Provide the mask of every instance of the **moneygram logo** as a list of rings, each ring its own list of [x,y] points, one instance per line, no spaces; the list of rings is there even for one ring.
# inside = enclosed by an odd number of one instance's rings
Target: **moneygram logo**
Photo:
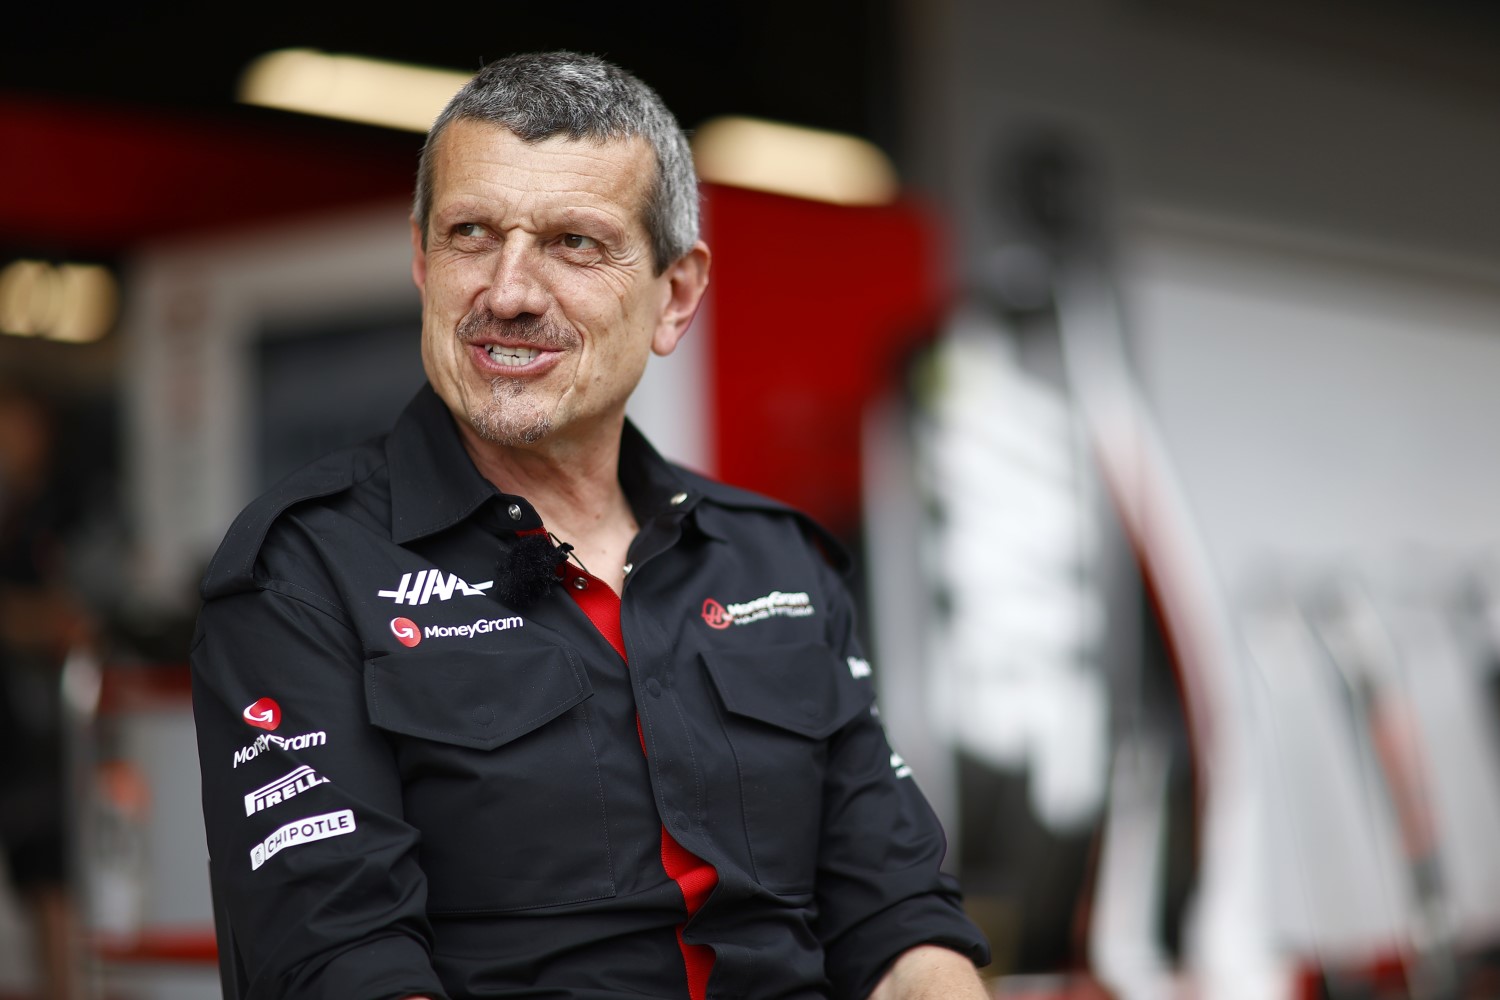
[[[253,726],[270,731],[275,729],[279,726],[281,719],[281,710],[277,702],[269,698],[263,697],[242,709],[242,719]]]
[[[744,625],[774,617],[804,617],[812,615],[815,611],[806,592],[787,593],[773,591],[766,595],[747,602],[722,605],[715,599],[709,598],[703,602],[701,615],[706,624],[715,629],[725,629],[732,625]]]
[[[419,628],[410,618],[398,617],[391,620],[390,629],[398,641],[409,648],[420,644],[421,636]]]
[[[468,639],[494,632],[523,627],[525,623],[524,619],[518,616],[490,619],[480,618],[471,623],[451,626],[445,625],[430,625],[423,628],[422,636],[426,638],[461,638]],[[408,645],[417,644],[413,639]]]
[[[326,731],[320,731],[291,737],[282,737],[263,733],[251,744],[234,752],[232,767],[236,768],[242,764],[254,759],[262,753],[274,748],[280,750],[300,750],[315,746],[325,745],[327,741]]]
[[[250,849],[251,870],[257,870],[276,854],[285,849],[303,844],[353,833],[357,826],[352,810],[344,809],[333,812],[312,816],[286,824],[274,832],[261,843]]]

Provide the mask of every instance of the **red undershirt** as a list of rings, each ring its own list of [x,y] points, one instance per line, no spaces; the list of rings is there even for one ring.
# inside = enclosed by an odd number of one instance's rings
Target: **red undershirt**
[[[619,596],[604,582],[584,572],[571,563],[564,563],[559,572],[563,577],[566,591],[622,659],[628,663],[620,620],[621,604]],[[661,833],[660,857],[667,876],[677,884],[683,896],[689,919],[700,909],[717,882],[716,869],[680,846],[663,825]],[[683,925],[677,925],[676,935],[685,963],[690,1000],[705,1000],[707,983],[715,955],[709,946],[689,944],[683,940]],[[638,715],[635,725],[644,755],[645,747]],[[575,579],[584,579],[588,584],[581,590],[575,583]]]

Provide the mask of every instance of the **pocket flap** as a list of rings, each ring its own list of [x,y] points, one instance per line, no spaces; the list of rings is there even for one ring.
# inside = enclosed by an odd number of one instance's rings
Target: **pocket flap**
[[[825,739],[870,706],[875,697],[872,685],[855,682],[848,675],[847,668],[834,651],[821,643],[767,645],[756,649],[706,651],[701,656],[727,711],[813,739]]]
[[[572,651],[560,646],[541,644],[498,652],[424,650],[382,656],[365,661],[365,686],[370,723],[389,731],[477,749],[492,750],[552,720],[593,694],[585,672]]]

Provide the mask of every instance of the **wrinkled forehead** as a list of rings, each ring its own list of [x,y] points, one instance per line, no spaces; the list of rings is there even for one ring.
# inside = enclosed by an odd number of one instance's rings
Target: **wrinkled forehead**
[[[476,119],[461,119],[451,123],[438,138],[433,161],[431,206],[435,210],[450,198],[463,197],[471,189],[495,178],[530,192],[545,192],[561,198],[572,195],[582,199],[609,200],[626,210],[645,230],[648,203],[658,172],[654,150],[642,136],[606,139],[572,138],[563,133],[536,140],[525,140],[504,126]]]

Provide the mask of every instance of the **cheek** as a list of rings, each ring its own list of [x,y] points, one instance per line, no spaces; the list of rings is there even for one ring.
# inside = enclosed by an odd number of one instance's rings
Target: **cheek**
[[[456,373],[460,371],[464,357],[464,349],[457,337],[447,332],[442,324],[429,317],[422,336],[421,353],[424,366],[428,371],[443,374]]]
[[[482,290],[483,279],[475,272],[473,267],[447,261],[429,265],[425,293],[425,305],[429,312],[445,323],[450,323],[459,314],[463,313]]]
[[[618,325],[622,320],[627,320],[636,308],[641,291],[630,275],[614,270],[601,269],[590,271],[562,271],[553,276],[553,286],[556,291],[556,299],[567,311],[596,324]]]

